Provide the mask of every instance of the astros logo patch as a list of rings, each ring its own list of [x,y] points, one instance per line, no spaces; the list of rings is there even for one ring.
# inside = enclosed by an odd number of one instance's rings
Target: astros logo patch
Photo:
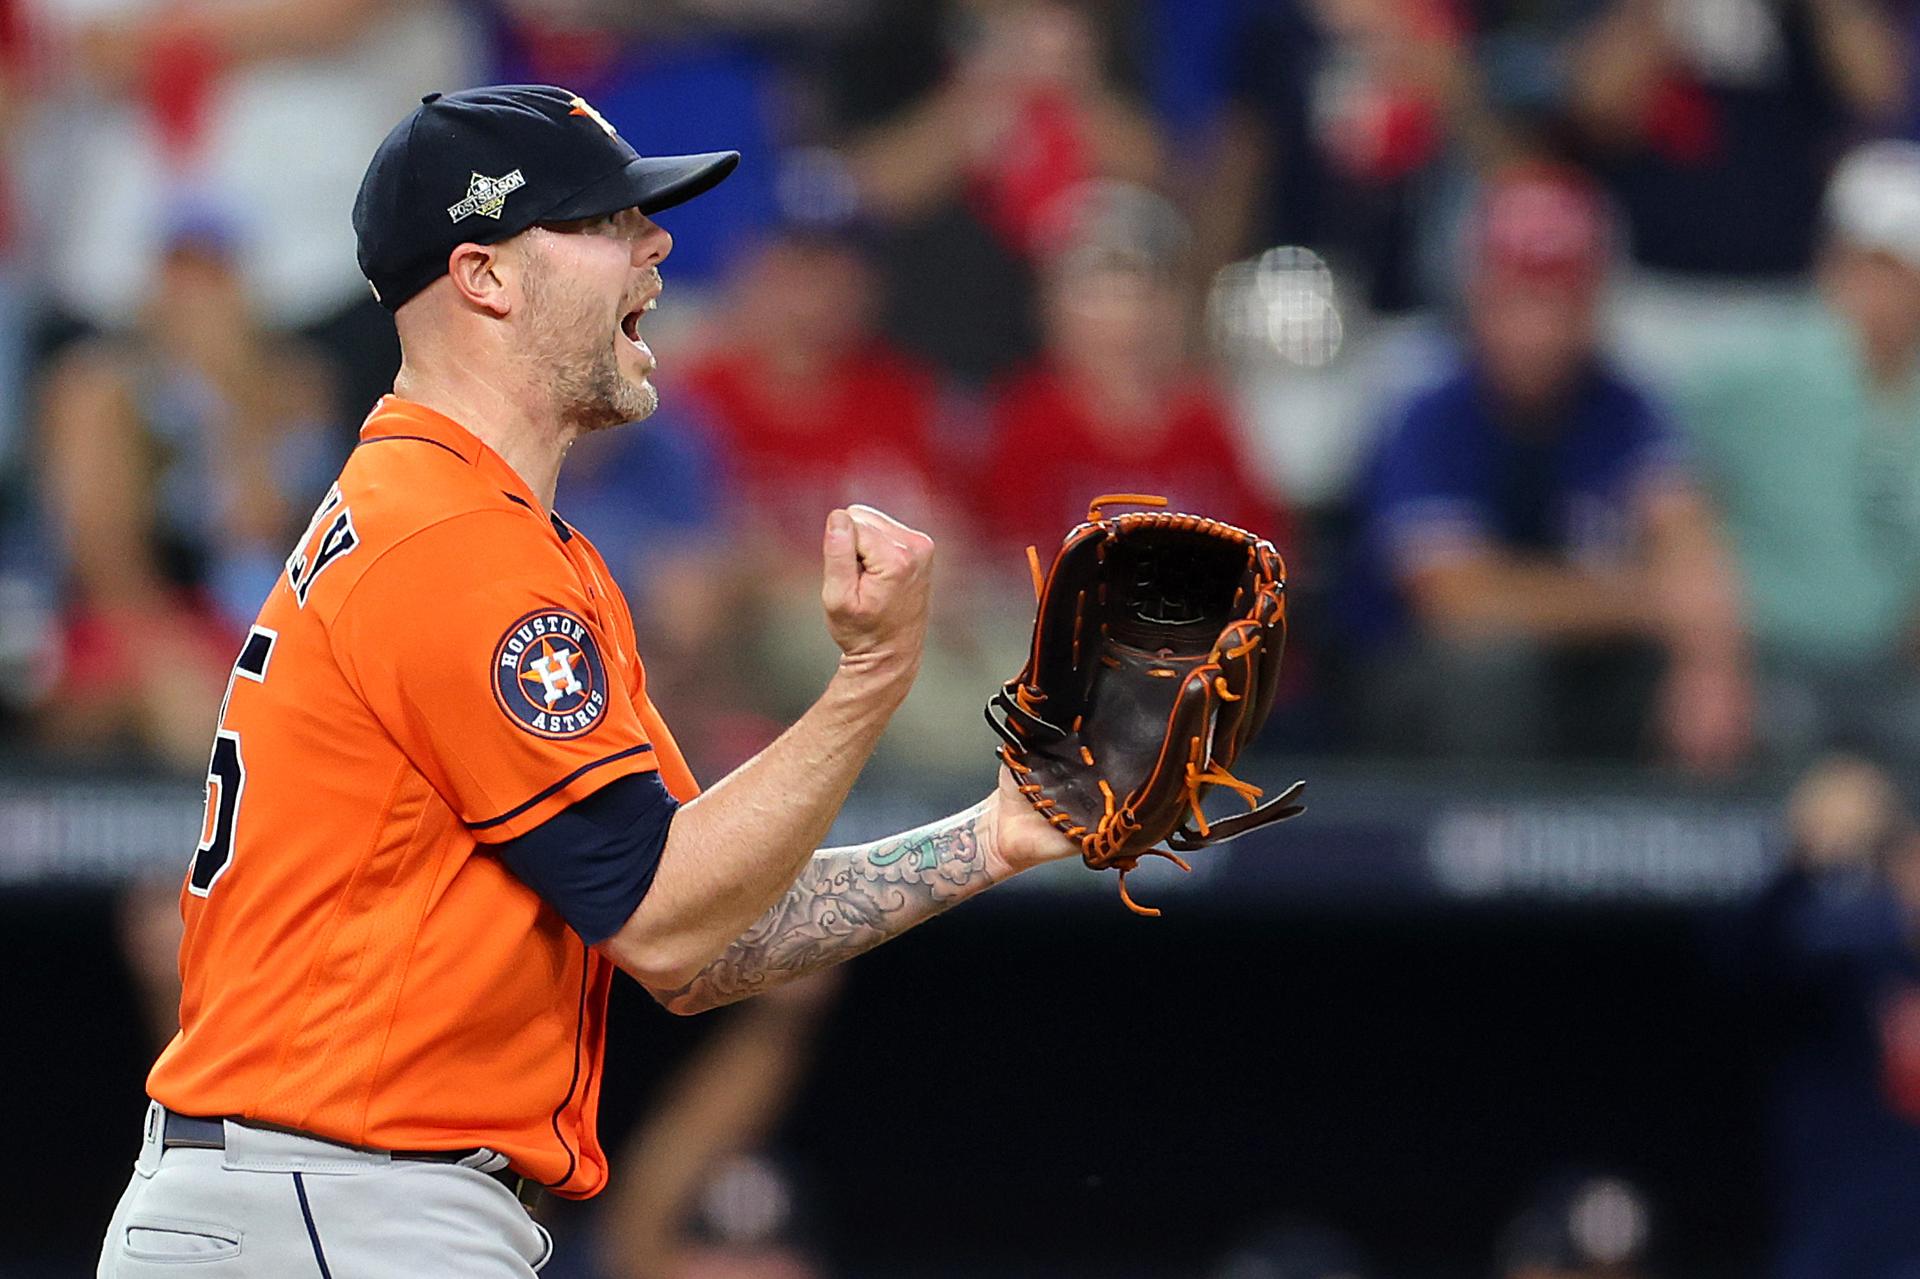
[[[493,663],[496,698],[503,710],[523,728],[539,736],[556,739],[574,738],[590,730],[602,719],[607,705],[606,674],[596,643],[587,625],[571,611],[552,609],[532,612],[515,623],[498,644]]]

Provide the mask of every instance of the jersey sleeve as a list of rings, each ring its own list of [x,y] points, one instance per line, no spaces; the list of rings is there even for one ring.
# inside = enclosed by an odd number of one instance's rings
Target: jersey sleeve
[[[654,750],[628,688],[631,633],[622,634],[615,600],[589,598],[566,555],[539,525],[511,511],[475,511],[435,524],[390,547],[365,569],[331,620],[330,638],[338,665],[382,726],[479,840],[491,843],[516,838],[617,778],[657,768]]]
[[[597,945],[617,933],[632,915],[652,885],[678,805],[655,773],[621,776],[524,834],[493,846],[513,874],[551,905],[589,945]]]

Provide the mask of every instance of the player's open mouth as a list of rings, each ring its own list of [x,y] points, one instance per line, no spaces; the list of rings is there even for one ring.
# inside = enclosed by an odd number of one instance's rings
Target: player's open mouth
[[[624,336],[633,344],[650,355],[650,351],[640,333],[639,324],[641,316],[657,306],[657,296],[647,300],[644,304],[625,313],[621,318],[619,327]]]

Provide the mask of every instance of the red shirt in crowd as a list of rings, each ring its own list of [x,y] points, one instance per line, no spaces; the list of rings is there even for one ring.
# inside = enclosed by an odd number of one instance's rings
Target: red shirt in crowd
[[[1257,484],[1232,415],[1220,392],[1199,377],[1190,378],[1170,396],[1158,422],[1126,431],[1101,429],[1063,376],[1043,365],[1020,375],[1001,390],[990,407],[990,439],[977,502],[987,540],[1053,546],[1069,528],[1086,518],[1088,501],[1103,493],[1130,492],[1166,496],[1171,507],[1231,522],[1273,539],[1285,554],[1291,541],[1288,516]]]
[[[688,372],[687,387],[711,414],[727,457],[737,499],[745,506],[751,522],[783,538],[818,539],[827,511],[853,501],[874,505],[907,522],[926,528],[939,486],[931,436],[940,401],[938,377],[915,362],[876,343],[841,356],[831,371],[802,393],[768,375],[759,357],[751,353],[722,352],[696,363]]]

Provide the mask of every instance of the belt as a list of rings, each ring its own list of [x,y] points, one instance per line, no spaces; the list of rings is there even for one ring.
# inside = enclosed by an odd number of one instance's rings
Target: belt
[[[165,1148],[225,1149],[224,1120],[184,1115],[163,1109],[161,1145]],[[521,1176],[504,1167],[497,1170],[481,1173],[506,1187],[528,1211],[532,1212],[539,1200],[544,1185],[531,1178]],[[437,1151],[384,1151],[394,1160],[457,1164],[479,1153],[479,1147],[461,1150]],[[297,1133],[310,1139],[325,1140],[306,1133]]]

